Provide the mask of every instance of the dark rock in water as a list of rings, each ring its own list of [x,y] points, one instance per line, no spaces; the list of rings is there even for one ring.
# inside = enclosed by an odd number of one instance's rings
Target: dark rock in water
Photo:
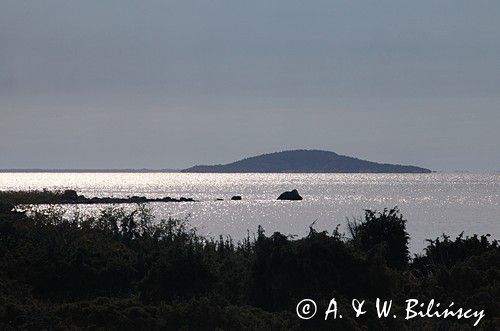
[[[219,198],[217,198],[216,201],[223,201],[225,199]]]
[[[280,200],[302,200],[303,198],[301,197],[296,189],[293,189],[295,190],[285,192],[280,195],[277,199]]]
[[[233,200],[242,200],[242,197],[240,196],[234,196],[230,199]]]
[[[76,201],[78,199],[78,195],[76,191],[74,190],[65,190],[63,194],[63,199],[65,200],[72,201]]]

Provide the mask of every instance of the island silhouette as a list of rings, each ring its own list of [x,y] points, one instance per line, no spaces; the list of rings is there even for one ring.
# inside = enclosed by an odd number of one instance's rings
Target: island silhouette
[[[249,172],[258,173],[431,173],[431,170],[417,166],[396,164],[378,163],[338,154],[334,152],[321,150],[291,150],[266,154],[251,157],[227,164],[209,165],[197,165],[180,171],[190,173],[245,173]]]

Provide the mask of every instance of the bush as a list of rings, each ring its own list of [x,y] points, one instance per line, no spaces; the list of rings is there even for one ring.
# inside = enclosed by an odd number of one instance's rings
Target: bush
[[[436,299],[445,302],[455,301],[457,305],[485,309],[488,320],[481,324],[486,329],[494,329],[498,323],[500,307],[496,298],[500,297],[500,256],[497,242],[489,240],[487,236],[457,237],[455,241],[445,237],[430,242],[423,255],[409,259],[405,221],[396,208],[382,213],[366,211],[365,221],[349,223],[352,238],[346,238],[336,230],[332,233],[318,232],[312,226],[307,237],[296,239],[276,232],[268,237],[259,226],[256,238],[236,243],[229,238],[207,239],[199,236],[184,220],[168,220],[157,222],[143,206],[130,213],[116,208],[106,209],[96,216],[65,219],[57,208],[44,213],[34,212],[27,215],[6,210],[0,211],[0,329],[61,329],[80,328],[113,329],[246,330],[308,330],[411,329],[460,329],[469,325],[467,320],[456,321],[429,319],[420,322],[377,318],[372,311],[360,319],[347,310],[342,320],[325,321],[319,316],[313,320],[301,321],[295,315],[295,305],[304,298],[312,298],[324,309],[333,296],[346,308],[352,298],[364,298],[372,305],[377,297],[404,300],[408,298]],[[395,310],[402,311],[401,303],[394,302]]]
[[[495,240],[491,242],[488,240],[489,234],[480,236],[474,235],[470,237],[463,238],[463,231],[453,242],[449,236],[443,235],[441,240],[439,237],[434,240],[427,240],[429,244],[425,249],[425,256],[416,256],[414,264],[423,267],[442,265],[449,267],[472,256],[478,256],[490,251],[498,251],[498,242]]]
[[[409,239],[409,235],[406,231],[406,221],[400,213],[398,208],[388,210],[384,209],[383,213],[369,210],[365,210],[365,220],[362,222],[348,222],[348,228],[353,240],[353,244],[365,252],[369,254],[379,249],[386,256],[387,264],[392,267],[399,269],[403,269],[407,266],[410,259],[408,245]]]

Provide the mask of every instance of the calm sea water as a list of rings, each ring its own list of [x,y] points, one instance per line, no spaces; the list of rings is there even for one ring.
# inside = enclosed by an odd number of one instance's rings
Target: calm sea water
[[[89,197],[98,196],[124,197],[129,195],[190,197],[200,201],[193,203],[151,203],[150,207],[158,218],[177,217],[189,217],[190,224],[198,228],[200,233],[211,236],[228,235],[238,239],[246,235],[248,230],[255,232],[258,225],[262,225],[268,234],[275,231],[302,236],[306,234],[310,224],[315,221],[318,230],[332,230],[337,224],[341,224],[341,230],[346,231],[346,218],[362,217],[364,209],[380,209],[398,206],[408,220],[407,227],[411,237],[411,251],[421,252],[427,238],[434,238],[443,233],[455,236],[464,230],[466,234],[476,233],[481,234],[489,233],[496,239],[500,231],[500,174],[470,174],[193,174],[171,173],[0,173],[0,190],[53,189],[64,189],[73,188]],[[281,192],[297,188],[305,200],[298,202],[275,200]],[[104,206],[65,206],[71,211],[77,209],[90,213]],[[243,201],[228,201],[232,195],[242,195]],[[225,201],[214,201],[222,197]],[[125,208],[134,208],[129,204]]]

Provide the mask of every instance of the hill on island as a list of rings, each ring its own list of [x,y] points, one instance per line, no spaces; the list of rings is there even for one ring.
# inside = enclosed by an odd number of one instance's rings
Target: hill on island
[[[338,154],[330,151],[314,150],[292,150],[260,155],[243,159],[232,163],[215,165],[198,165],[181,171],[183,172],[206,173],[248,173],[252,172],[257,173],[431,173],[429,169],[408,165],[389,164],[372,162]]]

